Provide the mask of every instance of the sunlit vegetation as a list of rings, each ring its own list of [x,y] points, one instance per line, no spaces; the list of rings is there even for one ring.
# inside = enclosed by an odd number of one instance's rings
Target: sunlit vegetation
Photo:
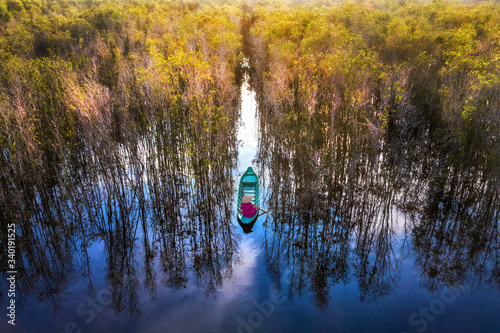
[[[63,159],[71,157],[75,160],[67,165],[79,172],[87,157],[79,154],[86,149],[101,149],[107,144],[126,143],[167,129],[169,119],[180,119],[187,122],[193,135],[204,135],[204,143],[217,142],[220,128],[225,128],[233,117],[228,117],[232,107],[237,103],[238,79],[235,75],[241,62],[238,8],[227,6],[204,6],[191,10],[177,3],[136,3],[106,2],[96,5],[79,5],[61,1],[38,3],[7,1],[4,5],[1,40],[1,125],[2,165],[26,164],[25,172],[41,164],[50,168],[53,175],[62,172]],[[220,152],[214,151],[211,160],[219,158]]]
[[[500,50],[500,23],[499,6],[489,3],[470,5],[439,1],[430,3],[408,2],[401,4],[390,2],[361,3],[345,2],[328,7],[311,5],[291,8],[283,5],[258,5],[252,10],[246,36],[250,45],[246,49],[252,65],[253,82],[260,94],[261,111],[272,114],[281,124],[303,126],[304,133],[314,129],[315,135],[309,135],[308,144],[319,145],[324,148],[322,156],[330,154],[334,148],[343,145],[351,147],[357,142],[365,141],[378,142],[381,137],[386,145],[396,141],[407,144],[436,145],[459,164],[486,159],[490,166],[498,169],[500,152],[498,137],[500,130],[499,98],[500,94],[500,68],[498,55]],[[301,137],[288,138],[304,142]],[[317,151],[309,150],[309,154],[314,155]]]

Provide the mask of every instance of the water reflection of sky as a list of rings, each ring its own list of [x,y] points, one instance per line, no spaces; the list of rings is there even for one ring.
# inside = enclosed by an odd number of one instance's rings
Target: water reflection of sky
[[[258,136],[256,122],[257,119],[255,93],[250,90],[247,82],[245,82],[242,87],[242,92],[241,97],[242,101],[241,112],[241,123],[238,132],[238,139],[241,143],[238,154],[238,170],[241,174],[246,170],[247,166],[251,166],[257,152]]]

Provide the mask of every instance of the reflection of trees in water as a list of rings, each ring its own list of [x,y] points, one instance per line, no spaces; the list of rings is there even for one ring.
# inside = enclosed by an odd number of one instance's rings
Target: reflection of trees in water
[[[236,157],[234,129],[229,137],[220,139],[217,147],[210,146],[209,142],[202,140],[197,142],[196,153],[190,157],[189,169],[161,168],[156,169],[154,179],[160,182],[151,183],[149,189],[152,200],[153,228],[153,238],[157,243],[163,269],[167,273],[164,279],[168,286],[177,288],[185,286],[187,279],[186,257],[191,257],[196,280],[201,285],[205,286],[209,292],[222,285],[223,271],[229,269],[235,245],[235,240],[230,226],[234,180],[231,173]],[[161,198],[168,198],[164,205]],[[161,149],[172,149],[169,145]],[[154,165],[149,166],[154,170]]]
[[[406,257],[415,258],[416,268],[423,285],[434,291],[439,284],[480,286],[483,282],[498,287],[499,278],[498,239],[499,200],[498,181],[488,168],[471,162],[458,167],[450,162],[450,157],[436,150],[424,133],[401,133],[416,136],[405,140],[389,138],[379,145],[370,140],[349,139],[353,134],[343,130],[338,132],[334,145],[314,138],[320,136],[313,120],[294,122],[293,117],[260,108],[260,126],[261,136],[258,159],[261,169],[267,172],[264,180],[269,188],[268,204],[273,218],[266,223],[266,263],[276,288],[281,290],[283,279],[287,281],[288,295],[300,294],[307,288],[313,291],[315,303],[322,308],[328,306],[330,287],[355,279],[358,285],[361,300],[375,300],[390,293],[398,285],[402,261]],[[403,238],[396,248],[399,237]],[[344,139],[353,144],[344,144]]]
[[[395,219],[392,204],[396,196],[392,183],[392,175],[379,171],[378,157],[367,144],[363,149],[348,149],[342,143],[342,137],[335,139],[339,149],[324,149],[322,142],[310,138],[316,135],[314,126],[308,127],[302,123],[295,126],[264,111],[261,115],[261,138],[259,156],[261,168],[268,171],[265,180],[270,188],[269,207],[273,214],[273,222],[268,222],[266,241],[266,257],[269,270],[277,287],[281,289],[280,280],[285,273],[290,279],[289,296],[308,287],[314,292],[315,302],[319,307],[327,307],[330,287],[342,283],[347,284],[353,275],[357,280],[362,298],[375,299],[390,292],[397,282],[400,262],[396,257],[393,247],[395,240]]]
[[[170,288],[184,288],[192,272],[196,284],[211,293],[220,287],[225,276],[231,274],[231,267],[236,241],[231,221],[234,181],[232,175],[237,156],[236,133],[235,129],[239,110],[229,104],[223,111],[197,115],[203,119],[194,125],[188,118],[174,116],[161,122],[157,117],[148,132],[142,134],[129,128],[121,128],[122,138],[119,142],[112,136],[98,134],[99,140],[87,138],[97,133],[84,132],[81,150],[71,151],[62,157],[53,175],[43,162],[35,167],[32,163],[14,166],[10,161],[2,164],[2,190],[0,219],[3,225],[15,221],[18,226],[18,245],[19,289],[22,295],[36,295],[39,301],[50,301],[56,311],[67,295],[65,291],[75,276],[82,275],[88,279],[90,293],[94,291],[93,280],[100,272],[92,271],[87,250],[91,245],[101,241],[106,264],[105,278],[110,292],[111,306],[117,313],[126,310],[132,314],[140,314],[139,290],[142,278],[151,296],[155,298],[158,279]],[[228,117],[225,124],[209,124],[213,117]],[[19,178],[8,178],[7,173],[22,172],[24,168],[29,169]]]

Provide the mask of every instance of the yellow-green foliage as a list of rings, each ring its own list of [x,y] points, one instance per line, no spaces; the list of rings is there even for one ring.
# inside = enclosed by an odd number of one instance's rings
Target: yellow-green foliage
[[[191,5],[178,2],[121,1],[77,2],[58,0],[41,2],[22,0],[0,1],[0,52],[2,59],[0,66],[1,117],[0,140],[7,157],[12,147],[24,147],[26,160],[33,159],[34,154],[40,159],[65,155],[64,151],[74,149],[77,145],[94,144],[95,140],[121,142],[149,133],[150,129],[165,130],[165,119],[192,123],[175,135],[202,136],[195,141],[205,144],[216,141],[221,129],[228,131],[230,119],[236,121],[234,110],[238,96],[238,79],[235,74],[242,61],[240,25],[241,13],[239,8],[229,5]]]
[[[500,62],[500,6],[489,3],[465,5],[454,2],[310,2],[306,5],[275,2],[228,4],[174,1],[126,1],[0,0],[0,91],[2,95],[2,141],[6,147],[13,147],[7,137],[23,137],[30,125],[17,121],[17,134],[13,136],[13,123],[4,121],[16,113],[29,114],[30,122],[45,129],[47,138],[58,138],[57,149],[72,147],[80,137],[96,132],[114,141],[121,141],[149,133],[169,118],[190,122],[190,133],[206,133],[203,140],[216,141],[220,126],[228,127],[231,107],[236,103],[244,56],[249,60],[252,83],[259,93],[262,109],[277,119],[298,124],[304,137],[311,133],[307,142],[330,148],[342,136],[350,137],[348,142],[378,140],[382,135],[427,132],[433,140],[461,145],[471,152],[482,146],[490,156],[498,154]],[[40,146],[33,137],[30,147]]]

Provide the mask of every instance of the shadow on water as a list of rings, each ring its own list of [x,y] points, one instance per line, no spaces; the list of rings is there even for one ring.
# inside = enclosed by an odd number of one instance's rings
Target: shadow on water
[[[253,232],[253,228],[257,220],[255,220],[249,223],[243,223],[239,221],[238,222],[239,225],[245,234],[248,234]]]

